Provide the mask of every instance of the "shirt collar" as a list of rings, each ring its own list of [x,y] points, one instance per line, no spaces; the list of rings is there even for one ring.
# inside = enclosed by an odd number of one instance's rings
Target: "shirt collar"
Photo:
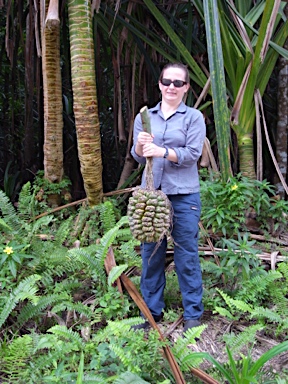
[[[182,101],[175,112],[176,114],[176,112],[185,113],[187,109],[187,108],[186,104]],[[161,109],[161,102],[159,102],[156,106],[150,109],[150,110],[152,113],[156,113],[160,111]]]

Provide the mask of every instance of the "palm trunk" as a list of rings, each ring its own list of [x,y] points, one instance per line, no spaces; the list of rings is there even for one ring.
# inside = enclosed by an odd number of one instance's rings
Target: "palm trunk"
[[[240,170],[241,174],[251,179],[255,179],[256,178],[255,169],[254,148],[253,143],[253,133],[247,133],[245,134],[237,137],[239,154]]]
[[[288,134],[287,130],[288,122],[288,88],[288,61],[285,57],[280,57],[279,60],[278,90],[278,113],[277,126],[276,149],[276,155],[278,164],[284,179],[287,181],[288,163],[287,153],[288,149]],[[278,176],[276,174],[275,179],[275,185],[279,194],[283,197],[285,196],[285,191],[283,185],[280,181]],[[286,18],[288,16],[288,6],[286,6],[285,11]],[[288,49],[288,40],[287,38],[284,47],[286,49]]]
[[[84,186],[87,196],[89,205],[93,206],[97,204],[101,201],[103,192],[102,179],[102,166],[101,149],[100,126],[99,122],[96,86],[94,53],[91,8],[91,4],[85,0],[69,0],[68,4],[70,43],[72,80],[73,98],[73,106],[75,118],[78,146],[78,150],[82,176],[83,176]]]
[[[44,101],[44,177],[54,183],[58,183],[62,180],[63,174],[63,127],[62,88],[60,62],[60,22],[58,16],[58,0],[50,1],[49,13],[51,15],[46,17],[46,11],[48,7],[48,0],[46,0],[44,10],[43,8],[44,4],[40,1],[41,7],[41,31],[42,53],[42,67],[43,79]]]

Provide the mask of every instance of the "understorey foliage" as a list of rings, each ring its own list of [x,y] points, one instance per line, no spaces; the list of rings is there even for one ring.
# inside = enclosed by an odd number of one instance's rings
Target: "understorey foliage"
[[[249,366],[248,374],[260,383],[265,383],[268,374],[263,368],[264,362],[288,349],[286,338],[288,327],[288,268],[286,262],[278,263],[275,270],[265,269],[259,257],[257,243],[249,238],[249,233],[237,232],[237,236],[216,239],[215,246],[220,247],[219,264],[213,259],[201,254],[203,274],[205,308],[216,318],[220,316],[230,322],[247,325],[242,332],[226,334],[223,341],[226,345],[227,363],[221,364],[207,353],[196,353],[190,348],[207,328],[205,324],[188,331],[186,337],[171,341],[169,337],[161,339],[156,331],[132,331],[131,326],[141,323],[138,307],[126,291],[118,291],[116,281],[124,272],[139,289],[141,269],[141,259],[139,255],[139,241],[132,236],[127,216],[122,216],[116,199],[109,199],[94,208],[83,205],[77,209],[65,208],[65,212],[54,211],[48,207],[42,212],[33,186],[28,182],[21,190],[17,206],[13,205],[4,192],[0,191],[0,328],[0,378],[2,383],[148,383],[167,384],[176,382],[162,348],[170,347],[188,383],[198,383],[197,379],[191,372],[205,361],[209,361],[211,365],[206,372],[220,382],[245,383],[237,379],[236,371],[245,373],[245,367]],[[182,311],[181,299],[175,270],[170,265],[166,272],[166,279],[164,322],[166,326],[178,319]],[[251,352],[256,345],[258,333],[276,338],[279,345],[258,362],[253,361]],[[108,275],[105,264],[107,256],[112,249],[116,263]],[[274,383],[287,379],[287,371],[273,373]],[[200,246],[204,245],[204,238],[200,235]]]

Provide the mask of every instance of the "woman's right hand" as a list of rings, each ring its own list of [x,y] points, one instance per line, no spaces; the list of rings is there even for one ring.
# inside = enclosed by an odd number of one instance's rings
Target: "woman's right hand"
[[[153,142],[153,135],[148,134],[150,133],[144,132],[140,132],[138,136],[137,142],[137,146],[138,145],[143,147],[143,145],[148,144]]]

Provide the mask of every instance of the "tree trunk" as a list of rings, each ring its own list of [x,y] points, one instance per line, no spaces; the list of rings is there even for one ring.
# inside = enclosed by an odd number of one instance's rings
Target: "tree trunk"
[[[70,43],[73,99],[73,106],[75,118],[80,166],[89,205],[93,206],[101,202],[103,192],[102,175],[101,141],[96,86],[92,21],[91,8],[91,4],[85,0],[69,0],[68,4]]]
[[[288,113],[287,115],[288,107],[288,61],[286,58],[280,57],[278,63],[279,67],[278,84],[278,112],[277,125],[276,148],[276,156],[278,164],[284,179],[287,181],[288,163],[287,157],[288,145],[288,137],[287,132],[288,128]],[[284,188],[277,175],[275,175],[275,180],[274,182],[277,189],[279,195],[283,197],[285,196],[285,192]],[[288,6],[285,6],[285,12],[287,18],[288,16]],[[288,49],[288,40],[287,38],[284,47],[286,49]]]
[[[246,133],[246,134],[239,136],[237,136],[238,147],[239,153],[239,159],[241,167],[240,166],[240,171],[242,175],[247,177],[251,179],[256,179],[255,170],[254,148],[253,145],[253,133]]]
[[[41,19],[42,64],[43,82],[44,104],[44,177],[53,183],[59,183],[63,177],[63,125],[62,88],[60,62],[60,23],[58,15],[58,0],[51,0],[48,12],[46,13],[49,1],[45,0],[45,9],[43,9],[44,4],[40,1]]]

